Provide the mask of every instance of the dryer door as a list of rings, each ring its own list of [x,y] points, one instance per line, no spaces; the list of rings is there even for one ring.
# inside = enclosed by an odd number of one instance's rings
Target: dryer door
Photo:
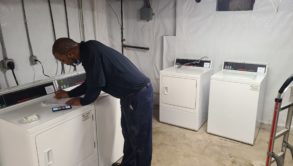
[[[161,78],[160,93],[160,99],[163,104],[165,104],[177,106],[187,108],[194,109],[196,105],[197,82],[197,80],[190,79],[186,78],[175,77],[167,76],[162,76]]]
[[[93,112],[87,111],[82,114],[60,124],[55,127],[48,130],[42,133],[36,137],[36,141],[38,154],[39,158],[39,166],[72,166],[83,165],[82,162],[84,162],[96,152],[95,133],[95,122],[93,116],[92,118]],[[98,166],[98,163],[94,164]]]

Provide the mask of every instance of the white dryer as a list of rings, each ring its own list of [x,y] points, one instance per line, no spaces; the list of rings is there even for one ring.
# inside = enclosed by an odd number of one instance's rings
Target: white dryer
[[[264,95],[265,91],[266,80],[267,66],[263,64],[242,63],[232,62],[224,62],[223,70],[218,72],[211,77],[208,119],[207,131],[210,133],[235,140],[250,144],[253,144],[259,130],[260,123],[262,116]]]
[[[106,95],[100,95],[98,99],[94,104],[95,105],[97,122],[97,133],[99,156],[99,164],[102,166],[109,166],[120,159],[123,155],[123,150],[124,140],[120,123],[121,115],[120,100],[108,94]]]
[[[123,155],[123,151],[124,139],[122,133],[120,122],[121,114],[120,104],[120,100],[102,91],[98,99],[92,104],[95,106],[96,124],[96,128],[98,147],[99,165],[104,166],[110,165],[120,159]],[[85,73],[74,73],[72,74],[63,75],[55,79],[57,80],[55,82],[57,88],[69,90],[75,87],[75,85],[83,82],[85,78]]]
[[[98,166],[98,161],[95,116],[95,109],[93,105],[78,107],[73,107],[72,109],[58,112],[52,112],[51,105],[47,105],[48,101],[58,104],[63,104],[66,100],[55,100],[53,96],[54,88],[53,82],[40,82],[24,88],[20,86],[16,91],[10,91],[0,94],[2,109],[0,109],[0,166],[55,166]]]
[[[195,60],[199,62],[196,66],[192,66],[172,67],[165,69],[160,72],[160,108],[159,117],[160,121],[185,128],[194,130],[198,130],[207,119],[208,103],[209,87],[210,77],[212,73],[211,66],[211,61],[207,60]]]

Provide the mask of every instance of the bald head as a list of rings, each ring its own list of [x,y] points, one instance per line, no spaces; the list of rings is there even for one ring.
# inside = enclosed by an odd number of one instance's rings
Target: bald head
[[[73,40],[69,38],[60,38],[56,40],[53,45],[52,50],[52,52],[55,56],[56,54],[56,53],[64,55],[65,54],[71,49],[79,44]]]

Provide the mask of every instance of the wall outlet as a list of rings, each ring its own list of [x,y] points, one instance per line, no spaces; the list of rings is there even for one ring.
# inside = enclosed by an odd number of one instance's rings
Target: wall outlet
[[[33,55],[32,54],[29,58],[31,66],[32,65],[36,65],[38,61],[37,57]]]
[[[11,70],[12,69],[13,70],[15,66],[15,64],[13,60],[14,59],[4,59],[0,61],[0,66],[1,70],[6,71],[7,70]]]

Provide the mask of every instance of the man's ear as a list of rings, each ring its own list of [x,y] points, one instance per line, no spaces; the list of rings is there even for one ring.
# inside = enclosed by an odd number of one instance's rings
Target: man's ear
[[[76,52],[74,48],[73,48],[69,50],[67,54],[68,57],[72,59],[77,59],[77,57]]]
[[[60,54],[55,52],[53,55],[54,55],[55,59],[58,59],[59,60],[61,56]]]
[[[75,57],[74,53],[72,49],[70,49],[67,54],[67,57],[71,59],[75,59]]]

